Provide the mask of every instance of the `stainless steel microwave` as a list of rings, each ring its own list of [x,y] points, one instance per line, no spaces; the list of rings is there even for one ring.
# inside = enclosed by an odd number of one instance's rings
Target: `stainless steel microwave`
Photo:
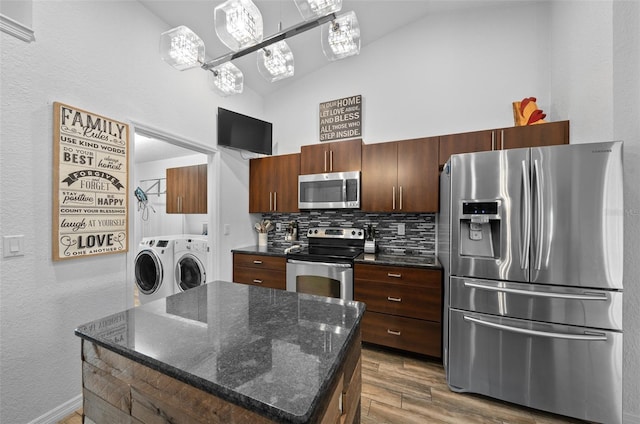
[[[348,208],[355,209],[360,208],[360,171],[353,171],[351,172],[340,172],[319,174],[299,175],[298,180],[298,205],[299,209],[337,209]]]

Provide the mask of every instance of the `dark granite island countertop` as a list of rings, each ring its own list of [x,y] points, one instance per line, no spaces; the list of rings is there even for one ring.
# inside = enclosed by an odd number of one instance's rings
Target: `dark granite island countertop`
[[[350,422],[359,422],[360,374],[360,322],[366,306],[361,303],[225,282],[214,282],[88,323],[77,328],[75,333],[82,339],[84,415],[97,423],[124,419],[119,414],[144,422],[162,418],[168,422],[258,422],[303,423],[324,421],[332,405],[349,401],[359,413],[351,412]],[[354,383],[350,392],[349,383]]]

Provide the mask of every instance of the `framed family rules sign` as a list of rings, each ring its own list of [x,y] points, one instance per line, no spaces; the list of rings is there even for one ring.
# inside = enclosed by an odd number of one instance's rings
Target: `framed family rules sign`
[[[127,252],[128,248],[128,190],[129,126],[124,123],[54,101],[53,162],[53,229],[52,251],[53,261],[82,257]]]

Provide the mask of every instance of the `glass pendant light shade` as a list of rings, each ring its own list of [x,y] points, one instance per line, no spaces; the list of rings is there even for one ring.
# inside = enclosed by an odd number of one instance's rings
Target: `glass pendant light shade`
[[[260,73],[267,81],[272,82],[284,79],[294,75],[294,58],[291,50],[285,41],[281,41],[264,48],[259,51],[257,57],[257,66]]]
[[[297,7],[304,20],[324,16],[330,13],[334,13],[340,11],[342,7],[342,0],[294,0]]]
[[[243,89],[243,74],[237,67],[230,62],[227,62],[212,69],[211,70],[210,80],[212,85],[212,89],[221,96],[225,97],[228,96],[242,93]]]
[[[244,48],[257,44],[263,40],[263,25],[262,16],[259,10],[251,0],[228,0],[214,9],[214,21],[216,33],[221,41],[233,51],[238,51]]]
[[[177,69],[181,71],[199,66],[204,63],[205,49],[204,42],[191,30],[185,26],[179,26],[161,34],[160,41],[160,55],[165,62]]]
[[[360,50],[360,31],[357,19],[355,13],[352,11],[343,15],[339,16],[331,22],[323,26],[321,30],[321,38],[322,46],[325,56],[332,61],[359,54]]]

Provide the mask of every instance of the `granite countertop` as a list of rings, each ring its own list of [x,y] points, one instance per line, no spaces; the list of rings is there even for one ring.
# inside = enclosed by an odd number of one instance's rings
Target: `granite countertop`
[[[364,253],[355,258],[355,263],[395,266],[404,266],[419,267],[437,269],[442,269],[442,266],[438,259],[435,255],[403,254],[378,253],[372,254]]]
[[[268,256],[275,256],[284,257],[286,256],[284,252],[285,248],[290,247],[292,244],[282,245],[274,245],[270,244],[267,246],[263,246],[253,245],[237,248],[232,249],[231,252],[235,253],[258,254]]]
[[[365,307],[362,302],[347,301],[240,284],[217,281],[79,326],[74,334],[126,357],[228,401],[279,422],[304,423],[312,416],[340,367],[359,326]]]

